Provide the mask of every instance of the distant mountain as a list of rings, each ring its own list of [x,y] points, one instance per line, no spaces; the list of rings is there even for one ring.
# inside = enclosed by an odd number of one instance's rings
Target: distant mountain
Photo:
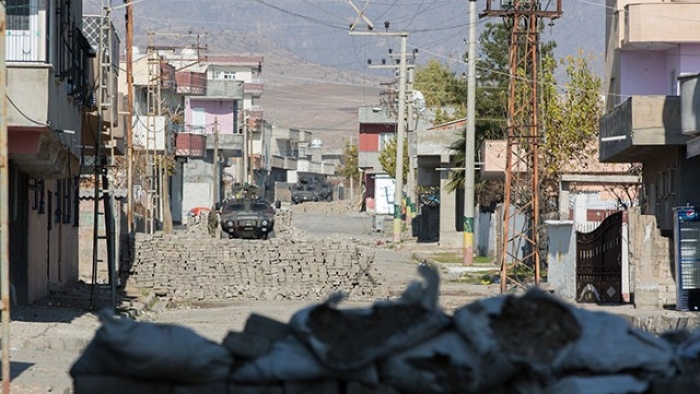
[[[378,104],[379,82],[393,80],[393,71],[372,69],[367,66],[367,59],[372,59],[374,64],[380,64],[381,60],[393,61],[387,50],[399,51],[398,37],[351,36],[348,29],[358,15],[347,0],[146,0],[134,5],[135,43],[142,48],[146,47],[149,31],[155,32],[156,43],[171,45],[195,45],[199,34],[199,42],[208,45],[210,53],[248,53],[264,55],[265,59],[263,74],[266,88],[262,101],[267,120],[284,127],[294,127],[326,131],[327,138],[337,140],[356,133],[357,106]],[[374,31],[385,31],[385,21],[389,21],[389,32],[408,31],[408,49],[418,48],[417,63],[422,64],[434,58],[446,64],[459,74],[466,70],[466,65],[458,61],[466,50],[465,40],[468,34],[468,2],[464,0],[409,1],[405,0],[352,0],[360,9],[367,3],[365,14],[374,25]],[[557,40],[556,56],[576,55],[580,51],[596,55],[603,65],[605,17],[605,0],[565,0],[564,15],[543,32],[542,40]],[[113,12],[113,19],[124,42],[123,9]],[[84,0],[85,13],[99,13],[101,0]],[[500,23],[499,19],[482,18],[478,21],[480,28],[487,22]],[[365,21],[359,20],[354,31],[367,31]],[[485,7],[485,0],[480,0],[476,8],[481,12]],[[113,0],[114,7],[121,5],[122,1]]]

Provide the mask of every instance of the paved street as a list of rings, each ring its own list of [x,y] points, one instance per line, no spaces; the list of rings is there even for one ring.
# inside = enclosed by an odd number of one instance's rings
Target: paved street
[[[71,383],[68,371],[73,362],[78,358],[80,350],[91,340],[99,324],[95,314],[81,310],[63,308],[58,301],[44,300],[43,306],[15,307],[12,312],[11,337],[12,386],[13,392],[26,394],[43,393],[70,393]],[[383,247],[390,234],[372,232],[372,218],[367,214],[356,212],[345,212],[341,214],[301,213],[293,215],[293,225],[308,237],[353,237],[363,246],[375,249],[377,267],[392,295],[399,294],[411,279],[417,278],[415,262],[410,261],[415,248],[407,248],[403,250],[388,250]],[[308,305],[309,301],[231,301],[215,303],[182,304],[174,308],[166,308],[161,303],[155,306],[157,312],[149,313],[146,318],[153,321],[172,323],[190,327],[200,334],[217,342],[221,341],[229,330],[242,330],[248,316],[253,312],[285,321],[296,311]],[[86,299],[90,294],[83,289],[82,298]],[[346,306],[361,305],[347,302]]]
[[[93,336],[99,324],[94,314],[78,309],[66,309],[59,303],[66,302],[67,297],[59,299],[45,300],[38,306],[14,308],[11,329],[12,387],[14,393],[70,393],[72,383],[67,371]],[[295,236],[316,237],[347,237],[355,239],[361,247],[374,249],[375,262],[390,296],[399,295],[410,281],[417,278],[415,257],[427,256],[436,251],[435,245],[418,245],[410,241],[403,243],[399,249],[391,247],[391,234],[372,231],[372,218],[366,214],[341,210],[337,212],[295,212],[292,220]],[[240,331],[251,313],[261,314],[285,322],[298,310],[309,305],[310,301],[296,300],[248,301],[230,301],[166,304],[162,302],[154,305],[152,311],[142,316],[146,320],[176,324],[189,327],[209,339],[220,342],[230,330]],[[484,286],[447,280],[450,271],[459,271],[456,265],[450,270],[443,267],[443,279],[441,285],[440,303],[447,313],[478,298],[500,294],[497,285]],[[650,322],[649,325],[674,326],[680,314],[670,311],[639,311],[627,306],[606,309]],[[90,293],[80,287],[75,296],[88,297]],[[341,306],[364,306],[368,303],[348,302]],[[697,323],[697,318],[691,316],[685,324]],[[134,307],[145,307],[137,302]],[[650,315],[657,319],[650,321]]]

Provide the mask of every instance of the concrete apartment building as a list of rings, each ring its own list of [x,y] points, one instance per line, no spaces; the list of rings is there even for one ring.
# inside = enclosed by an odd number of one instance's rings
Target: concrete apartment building
[[[50,291],[78,279],[79,219],[79,176],[86,166],[81,165],[81,145],[90,143],[87,137],[101,131],[95,128],[99,115],[96,111],[96,98],[94,94],[96,50],[83,32],[82,0],[54,1],[28,0],[7,1],[7,33],[6,41],[9,155],[10,161],[9,193],[10,197],[10,278],[18,303],[30,303],[49,294]],[[116,125],[118,116],[103,121]]]
[[[675,256],[673,235],[674,207],[700,204],[700,190],[696,187],[700,179],[700,162],[698,144],[699,125],[695,120],[699,116],[697,78],[700,68],[700,1],[651,1],[607,0],[606,23],[606,65],[607,113],[600,119],[599,158],[601,162],[613,163],[630,162],[642,163],[642,190],[640,198],[641,208],[630,212],[630,265],[635,267],[630,286],[636,305],[656,307],[682,302],[676,297],[677,285],[673,267]]]
[[[681,91],[680,79],[692,79],[700,70],[700,1],[647,1],[609,0],[607,14],[606,84],[608,113],[600,120],[599,156],[602,163],[637,162],[642,164],[642,213],[654,216],[661,232],[669,237],[672,230],[672,207],[700,203],[700,190],[696,186],[700,179],[700,151],[697,147],[699,128],[683,129],[682,118],[699,116],[700,108],[696,105],[682,109],[683,95],[695,95],[686,99],[698,101],[698,91]]]
[[[311,156],[299,155],[312,141],[312,133],[276,127],[264,120],[263,108],[256,103],[263,93],[262,69],[264,60],[263,56],[247,55],[205,55],[193,49],[185,49],[180,52],[162,51],[157,54],[158,66],[154,67],[146,56],[137,57],[134,64],[134,86],[138,103],[135,118],[134,140],[140,149],[145,149],[149,130],[157,152],[170,152],[175,158],[175,167],[170,176],[170,206],[174,223],[185,223],[190,210],[202,207],[211,207],[214,203],[232,196],[235,184],[255,183],[270,199],[274,193],[274,182],[297,181],[297,173],[334,174],[336,166],[322,162],[316,163]],[[147,106],[148,81],[155,74],[161,82],[159,88],[164,104],[161,116],[149,116]],[[219,161],[214,163],[215,153]]]

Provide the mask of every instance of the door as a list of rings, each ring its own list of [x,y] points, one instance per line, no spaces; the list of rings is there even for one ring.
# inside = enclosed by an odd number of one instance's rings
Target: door
[[[192,126],[192,131],[200,133],[204,133],[206,124],[206,113],[204,108],[192,108],[192,121],[191,128]]]
[[[17,304],[26,304],[28,300],[28,268],[27,264],[28,252],[28,219],[29,207],[28,200],[30,197],[28,191],[28,181],[27,176],[11,164],[10,168],[9,187],[10,206],[9,209],[9,244],[10,266],[10,281],[14,289],[12,296],[15,296]]]

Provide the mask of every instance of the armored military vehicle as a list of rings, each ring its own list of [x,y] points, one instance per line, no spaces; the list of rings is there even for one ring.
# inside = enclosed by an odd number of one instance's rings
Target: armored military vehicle
[[[229,238],[262,239],[267,239],[274,229],[275,219],[275,207],[262,198],[255,195],[255,193],[250,193],[241,197],[224,201],[220,207],[220,224],[224,233],[228,234]]]
[[[318,197],[316,193],[316,185],[307,181],[303,180],[294,184],[291,188],[291,200],[293,204],[299,204],[305,202],[314,201],[318,201]]]

